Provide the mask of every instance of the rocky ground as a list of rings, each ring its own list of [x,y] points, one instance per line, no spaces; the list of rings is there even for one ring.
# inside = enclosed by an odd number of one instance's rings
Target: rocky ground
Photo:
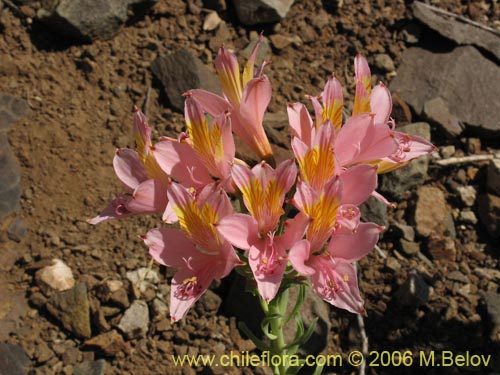
[[[387,228],[377,249],[360,263],[360,288],[369,314],[364,320],[370,350],[426,352],[446,350],[494,355],[488,367],[409,368],[367,368],[366,373],[500,373],[500,247],[500,161],[498,157],[500,133],[500,6],[497,1],[430,0],[429,5],[392,0],[294,1],[292,7],[252,13],[253,1],[197,0],[107,2],[64,0],[53,2],[26,0],[0,1],[0,374],[72,375],[129,374],[268,374],[269,368],[198,366],[175,367],[170,354],[219,354],[256,350],[238,330],[237,321],[252,322],[252,303],[242,302],[239,280],[233,275],[214,286],[181,322],[172,324],[168,318],[169,271],[155,265],[148,271],[149,256],[138,235],[159,224],[159,217],[138,217],[92,226],[86,223],[122,189],[111,168],[115,147],[133,147],[131,113],[133,105],[144,106],[156,136],[174,135],[183,128],[181,93],[195,85],[219,90],[213,78],[213,57],[222,44],[238,53],[243,62],[261,30],[265,38],[259,58],[273,60],[267,71],[274,89],[266,124],[279,159],[290,155],[285,103],[303,101],[306,94],[319,94],[328,75],[334,71],[344,87],[348,109],[353,104],[353,57],[360,51],[372,65],[373,81],[386,82],[394,93],[394,116],[402,131],[427,137],[439,148],[432,156],[411,163],[408,168],[382,177],[378,189],[397,204],[393,210],[373,200],[364,206],[365,215]],[[362,347],[361,331],[357,317],[327,306],[311,296],[305,318],[320,316],[320,325],[307,349],[310,353],[343,354]],[[358,373],[358,369],[345,365],[325,368],[325,373]],[[240,156],[251,161],[254,156],[242,147]],[[54,272],[65,277],[53,280]]]

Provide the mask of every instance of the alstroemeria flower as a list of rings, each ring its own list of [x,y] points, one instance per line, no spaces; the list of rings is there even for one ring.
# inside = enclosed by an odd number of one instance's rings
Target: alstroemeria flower
[[[356,89],[353,109],[352,114],[354,116],[361,113],[367,112],[371,112],[370,107],[371,81],[371,74],[368,63],[364,57],[358,54],[355,58],[355,62],[354,65],[355,71]]]
[[[343,95],[342,88],[340,83],[333,74],[328,79],[325,85],[324,89],[319,98],[321,98],[322,103],[321,105],[317,97],[309,97],[314,107],[316,123],[316,129],[326,121],[330,121],[334,126],[337,131],[342,125]]]
[[[308,240],[303,240],[294,245],[289,252],[289,258],[294,269],[301,274],[309,277],[315,293],[327,302],[335,306],[349,311],[353,313],[366,314],[359,291],[356,272],[351,263],[360,259],[369,253],[377,242],[382,228],[373,223],[360,223],[354,232],[334,234],[326,249],[319,251],[314,251]]]
[[[134,111],[134,122],[133,131],[136,144],[136,150],[123,148],[116,151],[113,163],[115,173],[125,186],[127,192],[117,197],[97,216],[87,221],[91,224],[96,224],[106,221],[126,217],[135,214],[159,213],[164,211],[168,202],[166,191],[169,180],[169,176],[159,165],[152,151],[154,147],[151,142],[151,129],[144,114],[137,107]]]
[[[174,211],[179,219],[180,226],[182,231],[166,228],[157,228],[149,231],[143,238],[153,258],[159,263],[177,269],[172,282],[170,309],[171,319],[175,321],[182,319],[191,306],[197,301],[206,290],[214,279],[219,279],[228,275],[234,267],[241,263],[232,245],[217,232],[215,226],[221,219],[233,212],[230,201],[225,192],[215,184],[208,185],[196,195],[181,185],[173,182],[168,189],[168,195]]]
[[[265,111],[270,101],[271,95],[271,86],[268,78],[261,73],[266,63],[265,61],[254,76],[254,65],[256,56],[260,43],[260,38],[255,46],[242,74],[240,74],[240,68],[236,56],[232,53],[221,47],[214,62],[215,68],[221,82],[224,98],[210,92],[199,89],[190,91],[190,95],[202,106],[203,110],[215,117],[227,111],[230,115],[233,131],[246,143],[265,160],[272,160],[273,153],[262,123]]]
[[[319,192],[325,185],[339,170],[335,158],[334,141],[335,131],[330,121],[326,121],[316,132],[310,132],[311,144],[309,146],[297,137],[293,137],[291,142],[293,150],[299,165],[301,179]]]
[[[367,112],[374,113],[374,122],[377,128],[386,127],[391,121],[391,135],[397,143],[398,147],[394,152],[373,162],[373,164],[378,166],[378,173],[385,173],[405,166],[410,160],[429,153],[436,149],[429,141],[421,137],[398,132],[394,130],[394,122],[389,120],[392,109],[392,98],[388,89],[381,83],[376,86],[372,91],[371,86],[371,73],[366,59],[358,54],[355,60],[356,88],[355,103],[353,111],[353,116],[360,113]]]
[[[185,101],[185,116],[189,138],[194,149],[211,174],[221,179],[225,179],[229,177],[235,153],[235,149],[234,140],[232,134],[230,121],[227,113],[216,118],[209,124],[200,106],[188,95]]]
[[[255,277],[259,292],[266,301],[272,300],[278,291],[287,263],[286,251],[303,236],[308,220],[307,216],[299,214],[293,219],[286,221],[284,234],[276,235],[280,219],[284,212],[282,207],[287,193],[295,182],[297,171],[293,160],[283,161],[274,171],[266,162],[261,162],[251,170],[244,166],[234,165],[232,169],[233,180],[243,195],[244,203],[251,215],[237,214],[224,218],[217,227],[220,233],[235,246],[248,251],[249,264]]]
[[[323,190],[318,191],[303,181],[297,182],[297,190],[293,199],[293,204],[311,220],[306,232],[306,238],[310,243],[313,251],[319,251],[336,230],[348,228],[352,231],[356,230],[359,223],[359,210],[357,206],[364,202],[373,192],[377,183],[377,177],[376,168],[368,165],[357,165],[348,169],[338,176],[328,181]]]

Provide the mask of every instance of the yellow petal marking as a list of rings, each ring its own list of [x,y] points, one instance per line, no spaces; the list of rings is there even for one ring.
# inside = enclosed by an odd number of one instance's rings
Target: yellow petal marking
[[[203,250],[209,253],[217,252],[222,242],[216,231],[214,224],[218,222],[218,217],[217,213],[209,204],[205,203],[200,210],[197,203],[193,200],[189,200],[186,206],[173,205],[173,208],[179,219],[180,226],[184,233],[197,245]]]
[[[329,147],[316,146],[307,152],[303,158],[299,158],[298,162],[301,172],[302,179],[315,189],[319,189],[323,187],[329,179],[333,176],[335,164],[333,150]]]

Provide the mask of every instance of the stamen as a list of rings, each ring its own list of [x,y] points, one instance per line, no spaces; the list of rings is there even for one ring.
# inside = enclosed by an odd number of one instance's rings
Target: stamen
[[[192,276],[192,277],[184,279],[182,283],[176,290],[174,294],[175,297],[181,300],[186,300],[190,298],[196,297],[202,290],[202,286],[199,284],[196,276]]]

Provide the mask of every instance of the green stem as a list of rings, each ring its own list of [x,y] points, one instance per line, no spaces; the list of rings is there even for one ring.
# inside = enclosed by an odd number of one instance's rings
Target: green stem
[[[283,321],[281,313],[279,307],[274,304],[269,304],[269,315],[275,315],[276,317],[270,319],[271,332],[276,336],[276,339],[271,341],[271,356],[280,356],[281,358],[279,366],[274,366],[274,373],[277,375],[283,375],[286,373],[287,367],[284,362],[285,346],[286,346],[284,337],[283,328]]]

